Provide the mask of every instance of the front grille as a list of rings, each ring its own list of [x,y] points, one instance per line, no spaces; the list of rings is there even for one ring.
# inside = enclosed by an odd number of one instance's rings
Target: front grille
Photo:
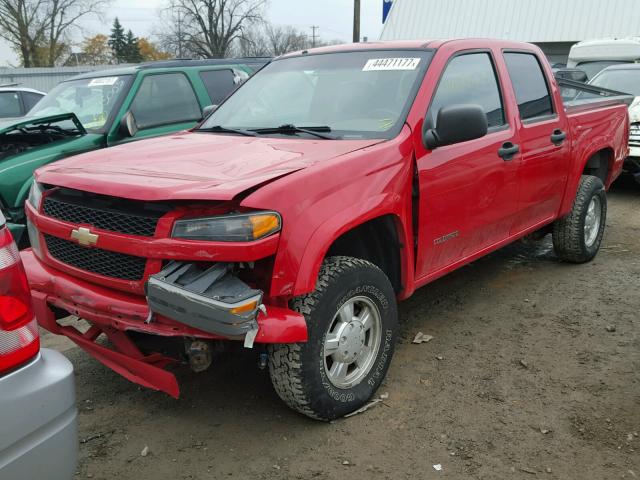
[[[44,234],[47,249],[51,257],[61,262],[86,271],[113,278],[134,281],[142,281],[146,264],[146,258],[139,257],[95,248],[83,247],[73,242],[50,235]]]
[[[640,146],[640,123],[633,123],[630,127],[630,144],[634,146]]]
[[[154,235],[158,219],[169,209],[162,206],[151,206],[147,204],[140,204],[111,197],[92,195],[74,191],[60,191],[44,198],[43,213],[47,216],[75,224],[87,224],[99,229],[133,235],[150,237]]]

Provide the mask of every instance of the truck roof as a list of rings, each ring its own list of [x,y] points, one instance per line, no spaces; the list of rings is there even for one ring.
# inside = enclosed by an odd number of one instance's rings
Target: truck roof
[[[622,64],[612,65],[607,67],[601,71],[622,70],[639,70],[640,68],[640,63],[624,63]]]
[[[172,68],[193,68],[210,66],[231,65],[264,65],[270,61],[271,57],[245,57],[241,58],[209,59],[182,59],[155,61],[132,65],[123,66],[105,70],[87,72],[70,78],[65,81],[89,78],[93,78],[113,76],[130,75],[134,74],[142,70],[146,70]]]
[[[504,40],[484,38],[461,38],[459,39],[426,39],[383,41],[365,42],[335,45],[328,46],[288,53],[277,58],[283,58],[307,54],[317,54],[337,52],[377,50],[383,50],[387,49],[394,50],[436,49],[446,44],[454,43],[464,48],[486,48],[492,46],[498,46],[504,48],[509,48],[531,50],[538,49],[533,45],[528,43]]]
[[[6,84],[4,85],[0,85],[0,92],[19,92],[17,91],[24,92],[34,93],[36,94],[45,95],[45,93],[31,88],[22,87],[16,84]]]

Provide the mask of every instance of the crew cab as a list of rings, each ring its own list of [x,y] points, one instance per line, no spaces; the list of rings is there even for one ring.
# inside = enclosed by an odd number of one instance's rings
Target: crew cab
[[[132,381],[178,397],[179,386],[168,365],[185,360],[196,370],[208,368],[220,343],[235,341],[260,350],[278,395],[292,408],[315,419],[329,420],[359,409],[374,393],[387,373],[398,334],[397,302],[433,280],[526,235],[552,233],[557,257],[576,264],[591,260],[600,248],[605,225],[607,188],[619,174],[628,149],[627,95],[563,103],[551,69],[539,48],[521,42],[465,40],[385,42],[326,47],[279,56],[239,88],[194,130],[82,155],[37,170],[26,209],[32,249],[23,252],[39,324],[50,331],[67,336],[94,357]],[[83,332],[56,319],[71,314],[87,320],[92,328]]]
[[[83,74],[60,83],[29,111],[25,118],[0,121],[0,207],[7,219],[9,228],[19,245],[24,245],[25,220],[23,206],[32,182],[32,173],[36,168],[64,158],[89,151],[191,128],[201,121],[208,108],[219,103],[235,88],[267,62],[268,58],[240,58],[232,59],[159,61]]]

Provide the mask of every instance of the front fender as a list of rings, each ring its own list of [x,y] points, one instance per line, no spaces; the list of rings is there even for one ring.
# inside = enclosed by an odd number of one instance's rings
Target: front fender
[[[366,202],[358,205],[352,205],[337,213],[322,224],[312,235],[308,242],[301,258],[297,276],[292,293],[295,297],[314,290],[319,271],[330,247],[341,235],[369,221],[386,215],[390,215],[396,218],[396,223],[401,244],[406,244],[405,239],[407,235],[406,226],[400,217],[402,209],[390,192],[369,198]]]
[[[33,182],[33,174],[28,179],[23,185],[20,189],[14,203],[14,207],[23,209],[25,201],[26,201],[29,194],[30,189]]]

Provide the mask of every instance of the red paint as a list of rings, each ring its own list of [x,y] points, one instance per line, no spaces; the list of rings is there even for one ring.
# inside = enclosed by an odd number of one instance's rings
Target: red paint
[[[185,132],[74,157],[37,170],[36,179],[42,183],[138,200],[153,201],[181,201],[175,211],[162,217],[154,238],[142,238],[101,231],[97,247],[150,258],[144,278],[160,270],[163,260],[262,262],[260,272],[272,270],[264,285],[268,315],[261,318],[257,342],[289,343],[307,340],[304,317],[284,307],[292,297],[313,291],[319,269],[329,247],[340,235],[369,220],[385,215],[394,219],[401,245],[402,289],[398,298],[406,298],[418,287],[554,221],[570,210],[585,163],[597,152],[604,152],[610,163],[606,187],[619,175],[627,150],[628,122],[626,105],[614,104],[564,109],[551,69],[538,47],[513,42],[484,40],[373,43],[323,48],[325,52],[383,48],[428,48],[437,49],[400,134],[392,140],[328,140],[227,136]],[[144,324],[148,312],[141,282],[123,282],[84,272],[52,260],[45,251],[41,262],[30,252],[22,253],[35,297],[34,303],[41,324],[52,331],[68,335],[95,356],[132,379],[172,393],[172,386],[147,367],[160,368],[139,355],[118,333],[129,330],[172,336],[215,337],[162,317]],[[493,58],[501,86],[508,127],[472,141],[428,151],[422,144],[423,120],[444,67],[453,55],[473,48],[488,51]],[[284,222],[280,233],[257,242],[235,244],[187,241],[169,238],[175,218],[231,209],[278,211]],[[545,121],[527,124],[521,121],[502,52],[505,48],[523,50],[537,55],[545,69],[557,114]],[[77,313],[120,342],[118,355],[107,354],[91,341],[56,325],[48,304]],[[28,206],[27,215],[41,231],[67,238],[74,225],[44,217]],[[522,151],[507,163],[496,152],[507,140],[520,145]],[[412,187],[415,172],[418,184],[418,231],[414,233]],[[554,129],[564,129],[568,138],[561,147],[552,145],[549,138]],[[457,235],[445,242],[437,242],[454,231]]]

